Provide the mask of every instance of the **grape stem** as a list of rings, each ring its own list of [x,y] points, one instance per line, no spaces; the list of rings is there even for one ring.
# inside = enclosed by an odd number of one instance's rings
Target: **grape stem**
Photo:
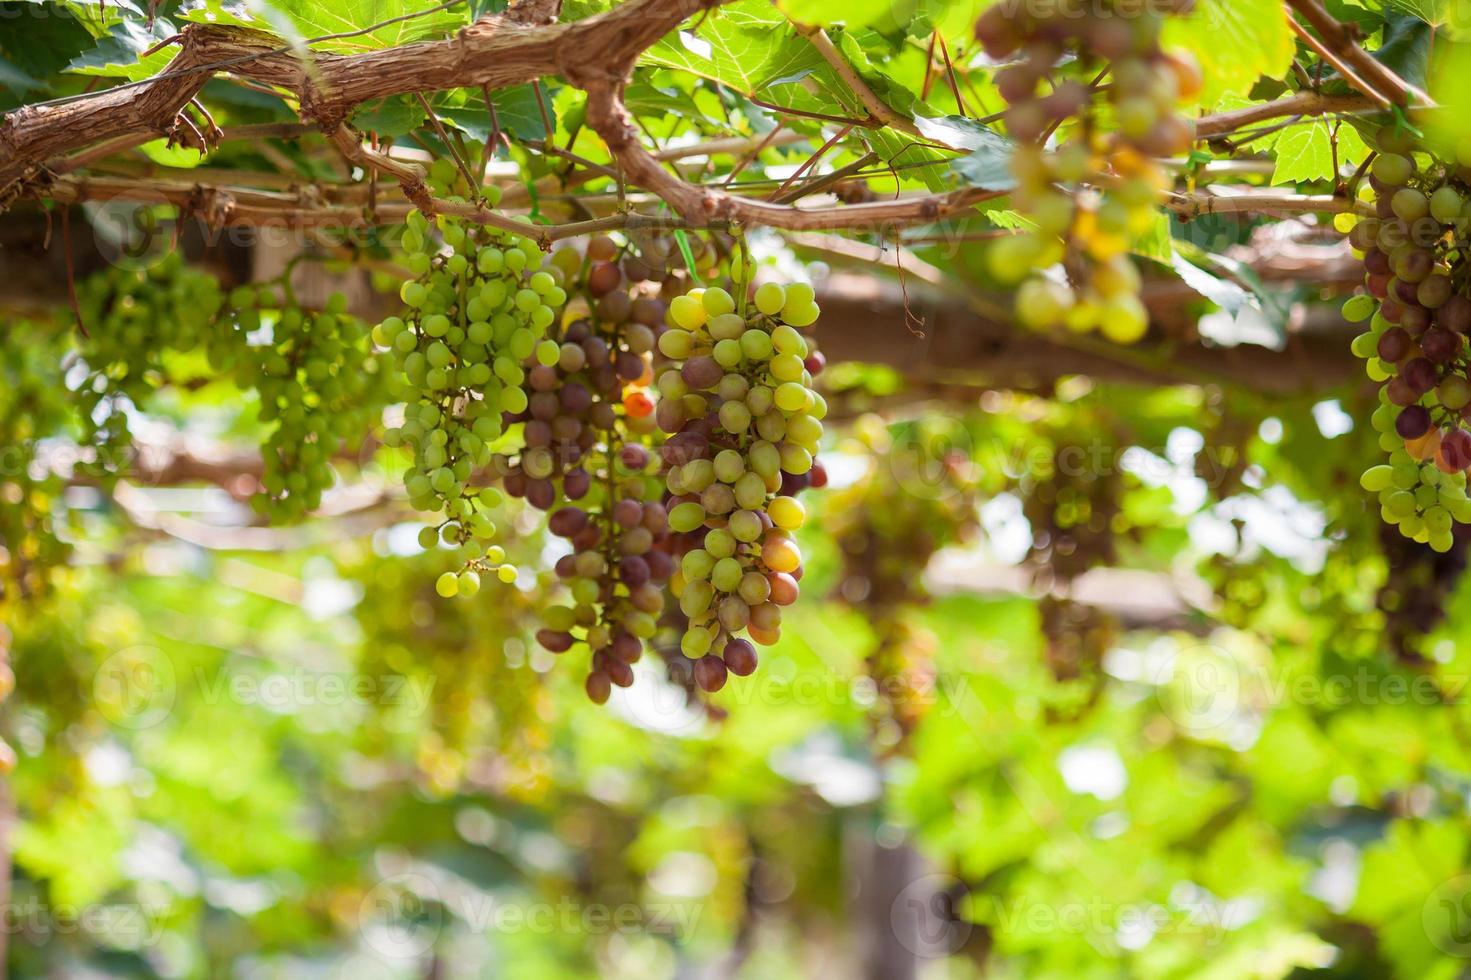
[[[1291,15],[1287,18],[1294,31],[1352,84],[1366,95],[1386,106],[1392,103],[1405,106],[1413,100],[1426,107],[1434,107],[1435,103],[1427,93],[1402,78],[1391,69],[1373,57],[1359,45],[1352,29],[1338,21],[1318,0],[1286,0],[1287,5],[1301,15],[1318,34],[1322,41],[1315,43]]]

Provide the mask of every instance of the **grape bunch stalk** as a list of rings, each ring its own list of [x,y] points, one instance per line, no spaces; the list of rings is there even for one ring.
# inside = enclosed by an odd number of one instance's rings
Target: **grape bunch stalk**
[[[613,686],[629,687],[634,681],[633,666],[657,631],[665,603],[663,585],[673,571],[666,511],[659,498],[663,487],[652,472],[653,400],[647,390],[651,377],[651,355],[666,311],[663,303],[648,293],[641,264],[631,256],[619,259],[619,246],[607,237],[591,238],[584,256],[569,246],[554,253],[551,263],[567,280],[572,297],[562,318],[564,324],[537,345],[526,374],[528,408],[505,418],[521,428],[521,451],[496,459],[506,491],[549,513],[549,530],[570,543],[572,551],[556,561],[555,573],[568,586],[572,602],[547,607],[536,639],[547,650],[562,654],[580,642],[592,652],[585,688],[593,702],[606,702]]]
[[[979,18],[974,32],[991,59],[1020,57],[995,73],[996,86],[1008,105],[1004,119],[1009,133],[1019,144],[1012,158],[1015,208],[1036,230],[1001,240],[990,249],[990,269],[1004,284],[1020,283],[1015,309],[1022,324],[1035,329],[1098,330],[1117,344],[1140,341],[1148,329],[1148,314],[1138,296],[1140,276],[1127,255],[1132,245],[1155,227],[1157,198],[1169,183],[1156,158],[1187,152],[1195,136],[1190,122],[1174,110],[1178,101],[1198,97],[1203,77],[1189,55],[1164,52],[1159,44],[1164,11],[1157,5],[1101,3],[1081,16],[1060,8],[1053,15],[1019,14],[1006,4],[992,6]],[[1070,120],[1074,121],[1056,150],[1044,149],[1048,136]],[[1062,74],[1068,61],[1083,71],[1081,78]],[[1177,13],[1189,12],[1190,1],[1168,4]],[[1062,275],[1049,271],[1060,263]]]
[[[1467,472],[1471,465],[1471,362],[1466,337],[1471,328],[1471,267],[1467,260],[1465,232],[1471,225],[1471,169],[1449,165],[1417,151],[1412,136],[1389,126],[1376,136],[1380,154],[1373,160],[1348,237],[1365,264],[1365,291],[1347,299],[1342,312],[1348,321],[1369,325],[1352,343],[1371,380],[1381,383],[1379,405],[1370,417],[1389,460],[1363,472],[1362,488],[1378,495],[1383,519],[1406,536],[1444,553],[1453,547],[1455,525],[1471,523],[1471,501],[1467,495]]]
[[[443,572],[435,583],[440,596],[473,595],[481,588],[481,572],[493,571],[503,583],[515,582],[517,572],[495,540],[497,528],[489,513],[503,501],[502,490],[477,481],[494,457],[493,443],[503,434],[502,412],[520,412],[528,407],[523,362],[532,355],[567,298],[555,271],[542,269],[542,253],[536,242],[470,222],[439,216],[436,239],[428,218],[413,211],[403,241],[409,267],[418,277],[401,285],[404,315],[388,317],[373,330],[375,342],[392,350],[406,387],[403,424],[384,431],[385,444],[410,448],[414,459],[403,480],[412,506],[441,516],[420,530],[420,544],[427,549],[442,543],[455,552],[461,567]]]
[[[670,360],[655,382],[660,396],[654,417],[669,437],[660,450],[666,469],[669,527],[679,535],[680,564],[669,583],[686,623],[679,649],[692,661],[695,682],[708,693],[721,689],[730,673],[749,675],[756,667],[754,642],[769,646],[780,637],[781,608],[797,600],[803,559],[792,533],[805,522],[805,508],[789,491],[826,482],[825,473],[813,463],[828,406],[811,384],[822,363],[800,330],[816,322],[819,312],[810,286],[767,283],[756,289],[747,309],[738,312],[735,299],[722,287],[695,289],[670,301],[666,332],[659,337],[659,351]]]

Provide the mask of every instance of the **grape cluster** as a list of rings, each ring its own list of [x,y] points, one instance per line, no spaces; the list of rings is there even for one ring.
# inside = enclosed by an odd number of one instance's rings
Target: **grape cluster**
[[[101,476],[114,476],[126,462],[133,442],[127,413],[145,406],[153,393],[170,380],[169,358],[203,349],[212,363],[232,362],[239,339],[230,333],[212,329],[225,300],[215,277],[187,265],[178,253],[171,253],[146,269],[109,268],[78,284],[78,303],[87,334],[79,339],[79,350],[88,370],[77,391],[83,444],[93,447],[97,456],[90,467]]]
[[[29,600],[46,592],[52,581],[51,573],[64,563],[71,549],[59,535],[64,515],[60,508],[63,486],[59,476],[45,470],[37,457],[40,440],[65,431],[73,413],[58,374],[63,354],[52,332],[29,323],[11,322],[0,335],[0,620],[8,599]],[[0,664],[0,685],[8,674],[8,668]],[[5,644],[4,627],[0,625],[0,648]]]
[[[810,286],[767,283],[756,290],[749,312],[737,312],[734,298],[723,288],[698,289],[673,299],[658,349],[670,361],[658,377],[657,424],[669,437],[660,449],[666,468],[669,528],[682,536],[680,566],[669,582],[687,623],[679,648],[694,664],[694,680],[706,691],[716,691],[725,684],[727,672],[749,675],[757,663],[752,640],[766,646],[778,640],[782,608],[797,600],[803,560],[792,533],[805,521],[805,508],[792,494],[809,481],[820,486],[826,475],[813,466],[827,405],[812,388],[812,375],[823,366],[798,328],[814,324],[819,314]]]
[[[407,389],[402,425],[385,430],[385,444],[410,448],[414,458],[403,479],[411,503],[418,509],[441,514],[439,520],[420,529],[420,544],[427,549],[441,543],[455,549],[461,568],[441,573],[435,585],[440,596],[474,595],[481,586],[480,572],[493,569],[500,581],[511,583],[517,576],[500,546],[492,543],[497,529],[488,512],[504,499],[497,487],[477,485],[476,475],[493,461],[493,442],[503,434],[502,412],[520,412],[528,408],[523,363],[533,353],[567,298],[554,272],[542,270],[542,254],[536,242],[470,222],[440,215],[437,241],[428,218],[413,211],[402,240],[407,264],[417,278],[402,284],[403,316],[390,316],[373,329],[373,340],[392,351]]]
[[[570,247],[557,250],[550,261],[567,280],[573,297],[563,317],[564,327],[538,344],[527,372],[528,406],[506,420],[522,425],[520,453],[499,460],[506,491],[549,513],[549,530],[569,542],[573,550],[556,561],[555,574],[568,585],[573,603],[548,607],[536,639],[547,649],[559,654],[582,642],[593,652],[585,690],[594,702],[605,703],[613,686],[628,687],[633,681],[632,665],[642,657],[645,642],[655,635],[665,603],[663,587],[673,570],[666,511],[659,499],[661,485],[652,472],[653,401],[646,388],[651,378],[651,356],[665,312],[664,304],[651,296],[634,296],[635,276],[643,273],[631,260],[619,261],[617,244],[602,236],[589,241],[585,257]]]
[[[1447,617],[1447,606],[1465,574],[1471,535],[1471,527],[1459,525],[1455,528],[1453,546],[1445,552],[1436,552],[1406,538],[1390,524],[1380,524],[1380,538],[1386,564],[1385,580],[1376,596],[1376,607],[1384,614],[1384,631],[1389,649],[1403,662],[1422,663],[1432,658],[1426,639]]]
[[[1471,173],[1424,156],[1422,168],[1407,133],[1387,127],[1376,137],[1382,152],[1373,161],[1356,220],[1349,231],[1350,242],[1363,256],[1366,289],[1344,303],[1343,314],[1350,322],[1368,322],[1368,329],[1353,340],[1353,351],[1365,360],[1370,379],[1381,383],[1378,406],[1371,417],[1389,461],[1369,468],[1360,479],[1364,489],[1379,496],[1382,517],[1406,536],[1444,553],[1453,546],[1455,523],[1471,523],[1471,501],[1467,495],[1467,471],[1471,464],[1471,390],[1466,334],[1471,330],[1471,283],[1467,282],[1466,229],[1471,223]]]
[[[280,296],[275,285],[237,287],[228,296],[235,329],[243,338],[252,338],[263,324],[269,327],[268,339],[248,348],[249,357],[237,357],[236,374],[242,388],[253,388],[259,393],[261,421],[276,424],[263,446],[262,490],[251,500],[253,508],[275,521],[298,520],[320,505],[322,492],[334,481],[330,461],[345,441],[366,432],[383,405],[380,357],[373,351],[366,325],[346,312],[346,297],[335,293],[321,312],[299,309],[282,279]]]
[[[1164,53],[1160,46],[1161,7],[1103,3],[1079,17],[1076,11],[1019,15],[1007,5],[991,6],[976,23],[976,35],[991,58],[1021,57],[997,72],[994,83],[1009,106],[1004,117],[1009,134],[1020,143],[1010,164],[1017,183],[1013,200],[1016,209],[1036,231],[1003,239],[990,250],[991,269],[1003,283],[1021,283],[1016,300],[1017,318],[1034,329],[1098,330],[1115,343],[1134,343],[1148,330],[1148,315],[1138,296],[1139,276],[1128,256],[1131,245],[1155,227],[1157,195],[1167,186],[1166,174],[1153,158],[1186,152],[1194,139],[1190,122],[1175,111],[1176,101],[1196,98],[1202,81],[1199,69],[1187,56]],[[1070,118],[1076,120],[1055,152],[1043,148],[1048,136]],[[1058,67],[1070,55],[1086,77],[1056,80]],[[1094,100],[1095,87],[1106,77],[1107,130]],[[1051,276],[1038,271],[1060,263],[1066,275]],[[1183,13],[1189,2],[1171,5]]]
[[[921,493],[912,492],[907,472],[893,464],[896,435],[907,449],[935,445],[921,430],[930,426],[930,419],[889,426],[876,415],[865,415],[853,425],[853,434],[871,460],[866,473],[834,495],[824,510],[824,526],[840,550],[842,567],[837,596],[863,612],[876,637],[865,666],[877,693],[870,715],[877,743],[897,749],[921,721],[933,699],[935,637],[915,623],[914,607],[928,599],[923,575],[936,551],[970,539],[976,529],[978,510],[976,470],[966,454],[956,451],[948,444],[923,458],[925,472],[932,478]]]

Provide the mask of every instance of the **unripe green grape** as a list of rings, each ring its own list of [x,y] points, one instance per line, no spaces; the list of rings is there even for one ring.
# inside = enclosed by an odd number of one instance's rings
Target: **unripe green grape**
[[[810,390],[797,382],[785,382],[778,387],[773,395],[776,406],[784,412],[791,413],[805,412],[812,405],[812,396]]]
[[[681,561],[680,568],[687,582],[701,581],[708,578],[714,566],[716,559],[711,553],[703,549],[693,549],[687,553]]]
[[[1359,480],[1364,490],[1376,493],[1391,486],[1393,477],[1393,469],[1387,465],[1377,465],[1365,471]]]
[[[419,282],[410,280],[404,283],[400,291],[400,297],[407,306],[415,308],[421,307],[428,297],[428,290]]]
[[[676,506],[669,511],[668,522],[671,529],[678,533],[691,532],[705,521],[705,512],[699,503],[687,501]]]
[[[1391,206],[1396,216],[1407,222],[1412,222],[1426,216],[1429,211],[1429,201],[1425,194],[1413,188],[1402,188],[1396,192],[1391,200]]]
[[[669,314],[675,325],[686,331],[696,331],[706,323],[708,314],[700,300],[688,295],[673,298],[669,306]],[[677,357],[688,356],[670,354],[666,351],[666,356]]]
[[[736,537],[727,529],[717,528],[711,530],[706,534],[705,543],[705,548],[711,556],[717,560],[727,558],[735,554],[737,543]]]
[[[773,377],[780,382],[795,382],[801,379],[804,368],[802,359],[795,354],[778,354],[769,361],[769,369]]]
[[[763,385],[757,385],[750,389],[745,398],[745,403],[751,414],[758,417],[767,414],[774,405],[774,395],[772,389]]]
[[[706,326],[711,338],[717,341],[724,340],[739,340],[747,330],[746,321],[740,315],[733,313],[718,314],[711,317]]]
[[[795,355],[803,358],[807,352],[807,345],[799,332],[789,325],[781,324],[774,328],[770,335],[774,348],[778,353]]]
[[[806,327],[816,322],[820,315],[820,310],[817,304],[810,302],[799,305],[793,305],[789,298],[788,302],[783,308],[781,315],[783,320],[788,324],[798,327]]]
[[[712,355],[718,364],[727,369],[732,369],[740,364],[744,356],[741,345],[737,341],[730,339],[725,339],[717,342],[713,347]]]
[[[750,409],[743,403],[739,401],[725,401],[718,411],[718,417],[721,425],[727,432],[736,433],[744,433],[749,429],[752,419]]]
[[[718,287],[706,288],[701,298],[702,304],[708,316],[714,317],[730,313],[735,309],[735,301],[725,289]]]
[[[713,463],[714,471],[716,478],[726,483],[735,483],[745,471],[745,460],[740,452],[730,449],[725,449],[717,454]],[[732,431],[743,431],[743,429],[737,429]]]
[[[781,285],[774,283],[765,283],[757,288],[754,295],[754,303],[760,312],[768,316],[774,316],[781,311],[786,302],[786,293]]]
[[[1443,224],[1455,224],[1459,220],[1466,202],[1458,191],[1447,185],[1439,188],[1431,195],[1429,209],[1432,216],[1439,222]]]
[[[685,464],[681,469],[681,476],[682,482],[689,492],[697,493],[701,492],[711,485],[716,479],[713,461],[706,459],[697,459]]]
[[[750,329],[741,334],[739,340],[743,354],[750,360],[754,362],[763,362],[769,360],[772,355],[774,348],[771,334],[758,329]]]
[[[704,581],[695,581],[686,583],[684,591],[680,597],[680,608],[684,615],[692,619],[696,618],[708,611],[714,598],[714,588],[711,583]]]
[[[743,572],[742,563],[734,557],[726,557],[717,561],[712,571],[710,580],[715,589],[726,594],[735,592],[738,588]]]
[[[815,450],[823,434],[823,427],[821,422],[809,415],[797,415],[787,420],[787,439],[798,444],[811,451]]]
[[[1383,153],[1376,158],[1371,165],[1371,172],[1383,183],[1392,187],[1401,186],[1408,182],[1414,171],[1414,165],[1410,157],[1394,153]]]
[[[453,597],[459,592],[459,582],[456,573],[447,571],[441,574],[436,581],[436,593],[442,597],[447,598]]]
[[[800,446],[790,443],[785,443],[780,448],[781,469],[794,475],[802,475],[811,470],[813,463],[812,454]]]
[[[765,602],[770,594],[770,584],[766,576],[758,572],[752,571],[744,574],[738,588],[739,596],[750,606],[757,606]]]
[[[779,473],[781,465],[780,453],[776,446],[768,442],[759,441],[752,444],[748,451],[749,468],[755,473],[766,477],[775,476]]]
[[[1432,536],[1447,534],[1451,531],[1452,523],[1452,516],[1446,509],[1436,504],[1431,504],[1426,510],[1422,518],[1425,526]]]
[[[763,525],[758,515],[752,510],[742,510],[737,511],[730,515],[727,528],[730,534],[737,542],[748,543],[756,541],[761,535],[763,531]],[[764,495],[764,483],[762,489]]]
[[[679,330],[670,330],[659,336],[658,347],[661,353],[674,360],[681,360],[690,356],[694,348],[694,342],[692,336],[687,332]]]
[[[686,658],[697,659],[708,653],[712,642],[712,638],[709,632],[701,628],[695,627],[686,631],[681,640],[681,651]]]

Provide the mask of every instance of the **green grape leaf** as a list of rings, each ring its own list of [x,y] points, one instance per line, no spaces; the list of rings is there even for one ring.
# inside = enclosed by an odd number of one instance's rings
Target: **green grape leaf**
[[[177,13],[185,20],[206,23],[229,23],[277,33],[296,46],[309,43],[314,50],[343,53],[377,50],[428,38],[448,36],[464,25],[464,14],[452,8],[438,11],[430,0],[334,0],[320,3],[313,0],[189,0]]]
[[[1393,15],[1386,19],[1384,43],[1372,53],[1374,57],[1407,81],[1422,88],[1426,86],[1430,68],[1431,54],[1436,32],[1426,23],[1413,17]]]
[[[490,101],[496,112],[496,121],[501,131],[518,140],[544,140],[549,135],[533,88],[529,83],[492,91]],[[492,124],[480,91],[455,90],[440,94],[430,101],[435,113],[461,131],[482,142],[489,138]],[[543,93],[553,128],[557,123],[555,104],[556,89],[543,85]]]
[[[644,63],[679,69],[719,82],[747,95],[753,95],[768,84],[791,79],[826,64],[811,44],[796,34],[788,21],[765,0],[740,0],[736,3],[712,11],[696,31],[680,31],[665,37],[644,53]]]
[[[993,148],[1010,155],[1014,150],[1014,141],[969,118],[957,116],[930,117],[916,116],[914,122],[921,135],[932,141],[957,149],[975,151],[987,148]]]
[[[123,78],[134,81],[149,77],[163,70],[176,52],[170,48],[163,48],[143,58],[143,53],[176,34],[178,29],[168,20],[160,18],[154,21],[151,28],[143,21],[126,19],[114,24],[109,31],[92,49],[77,56],[67,65],[67,70],[97,75]]]
[[[1281,184],[1324,179],[1332,176],[1332,153],[1328,125],[1319,119],[1309,123],[1292,127],[1279,134],[1272,145],[1277,160],[1271,183]]]
[[[24,4],[0,3],[0,38],[0,57],[12,71],[36,81],[36,87],[43,87],[46,77],[62,70],[74,59],[93,46],[93,36],[68,13],[53,9],[46,17],[34,17],[23,15]]]
[[[1248,306],[1256,306],[1250,294],[1238,284],[1218,277],[1187,260],[1177,252],[1171,259],[1172,268],[1190,288],[1234,316]]]
[[[1289,69],[1295,52],[1294,39],[1278,0],[1201,0],[1189,16],[1167,18],[1162,39],[1165,46],[1184,48],[1193,54],[1202,68],[1205,84],[1201,102],[1208,107],[1228,93],[1246,95],[1260,77],[1279,77]]]
[[[980,146],[966,156],[950,162],[950,170],[971,186],[1000,191],[1009,191],[1017,185],[1010,167],[1011,158],[1015,146],[1008,141],[1000,141]]]
[[[425,114],[417,99],[409,95],[399,95],[366,103],[356,109],[351,118],[352,124],[360,130],[375,132],[381,136],[396,137],[412,131],[425,123]]]
[[[468,7],[468,13],[469,19],[472,23],[482,17],[503,12],[509,7],[508,0],[470,0]]]
[[[1174,251],[1170,231],[1170,223],[1168,215],[1163,210],[1155,214],[1155,220],[1151,229],[1130,244],[1130,251],[1134,254],[1168,264],[1173,261]]]
[[[779,0],[777,6],[792,20],[803,24],[828,25],[840,23],[851,29],[870,25],[883,19],[892,9],[892,0],[849,0],[836,10],[830,0]]]

